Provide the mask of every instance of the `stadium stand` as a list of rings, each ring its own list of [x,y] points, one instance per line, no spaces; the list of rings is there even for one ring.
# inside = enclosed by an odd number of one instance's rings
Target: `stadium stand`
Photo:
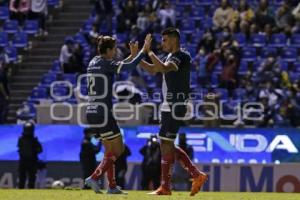
[[[27,89],[35,87],[27,101],[19,98],[13,103],[14,107],[10,112],[10,121],[14,118],[13,114],[22,102],[32,108],[38,103],[37,99],[51,99],[49,86],[53,81],[62,80],[69,81],[76,88],[76,79],[79,74],[84,73],[90,59],[95,55],[94,34],[110,34],[110,26],[112,26],[112,33],[118,38],[120,59],[128,54],[124,44],[130,40],[137,40],[141,43],[145,33],[151,31],[157,43],[161,42],[159,32],[163,27],[160,19],[164,19],[164,13],[170,13],[169,19],[164,24],[177,26],[181,30],[183,47],[189,50],[194,61],[191,77],[191,86],[199,92],[206,90],[219,94],[221,100],[234,105],[252,100],[259,102],[264,102],[268,95],[275,95],[276,103],[272,104],[271,99],[266,105],[266,113],[268,109],[271,114],[261,123],[249,125],[262,126],[299,126],[299,120],[292,120],[299,115],[300,97],[299,64],[299,29],[299,23],[292,12],[297,5],[298,1],[271,1],[266,9],[272,13],[272,20],[265,16],[265,21],[257,21],[261,15],[259,7],[260,1],[245,1],[250,5],[248,10],[237,10],[240,1],[230,1],[232,6],[231,15],[238,15],[238,20],[232,19],[228,27],[215,27],[213,18],[216,9],[220,6],[219,1],[211,0],[205,1],[201,0],[195,1],[169,1],[172,6],[166,6],[162,0],[159,7],[152,7],[143,0],[137,1],[130,1],[133,5],[123,2],[112,1],[114,16],[97,14],[97,10],[92,9],[92,5],[87,5],[83,2],[78,5],[73,4],[67,7],[67,0],[65,12],[61,13],[61,19],[54,21],[54,25],[49,39],[43,43],[43,47],[34,49],[32,58],[36,58],[36,63],[29,62],[25,64],[33,68],[23,72],[33,73],[37,78],[43,76],[38,86],[37,81],[28,85]],[[58,59],[52,52],[59,52],[58,48],[65,37],[73,34],[77,54],[71,56],[75,64],[79,62],[81,67],[76,73],[63,75],[62,66]],[[147,88],[139,87],[141,91],[158,90],[159,78],[148,78],[148,74],[144,72],[138,73],[146,82]],[[277,14],[282,7],[288,8],[284,16],[294,18],[293,26],[288,30],[280,28],[282,23],[288,23]],[[216,40],[215,45],[208,50],[203,43],[197,46],[201,39],[205,39],[209,29],[212,33],[209,40]],[[22,115],[18,115],[18,119],[22,120],[30,116],[36,119],[36,109],[27,109]],[[10,33],[18,32],[13,21],[5,22],[4,31]],[[254,16],[250,19],[240,19],[250,9]],[[137,27],[137,21],[142,22],[149,25],[144,30]],[[0,34],[0,45],[6,45],[5,33]],[[126,80],[131,74],[122,73],[117,79]],[[73,22],[73,18],[77,15],[86,21]],[[57,91],[57,95],[65,95],[69,91],[61,90]],[[33,24],[29,24],[29,28],[23,31],[35,30]],[[232,67],[228,63],[231,54],[234,63]],[[65,102],[76,103],[73,96]],[[279,104],[285,112],[277,113]],[[200,76],[205,79],[207,84],[201,84]],[[0,9],[0,17],[5,15],[4,9]],[[158,44],[153,49],[162,55],[158,48]],[[227,109],[226,114],[232,114],[233,110]],[[234,124],[234,120],[229,123],[223,120],[223,124]],[[59,31],[66,25],[65,31]],[[77,24],[81,26],[79,32]],[[275,120],[281,118],[280,122]],[[198,124],[197,120],[192,122]],[[146,101],[153,101],[154,98]],[[51,6],[53,1],[49,1]],[[80,14],[75,12],[80,10]]]

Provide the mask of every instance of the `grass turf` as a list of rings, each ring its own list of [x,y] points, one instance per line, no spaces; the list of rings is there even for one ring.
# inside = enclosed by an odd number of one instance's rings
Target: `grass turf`
[[[7,190],[0,190],[0,199],[3,200],[152,200],[156,199],[179,200],[189,199],[206,200],[300,200],[300,194],[282,193],[255,193],[221,192],[202,192],[193,197],[190,197],[188,192],[173,192],[172,196],[158,196],[146,195],[147,191],[128,191],[129,195],[117,195],[95,194],[93,191],[77,190],[23,190],[5,189]]]

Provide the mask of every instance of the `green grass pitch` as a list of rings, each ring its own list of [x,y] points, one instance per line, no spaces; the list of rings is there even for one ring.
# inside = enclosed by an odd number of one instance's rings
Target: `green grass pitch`
[[[199,192],[195,197],[190,197],[188,192],[173,192],[172,196],[158,196],[146,195],[147,191],[128,191],[128,195],[118,195],[96,194],[92,191],[80,190],[26,190],[5,189],[0,191],[0,199],[3,200],[153,200],[157,199],[168,200],[182,200],[186,199],[209,200],[300,200],[300,194],[282,193],[249,193],[227,192]]]

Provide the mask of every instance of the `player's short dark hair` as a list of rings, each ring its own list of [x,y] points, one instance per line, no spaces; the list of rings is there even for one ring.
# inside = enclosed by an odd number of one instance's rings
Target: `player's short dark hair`
[[[172,37],[176,37],[179,41],[180,39],[180,33],[178,29],[171,27],[164,29],[161,34],[162,36],[166,35]]]
[[[97,39],[97,47],[98,53],[103,54],[105,54],[108,48],[109,49],[113,49],[116,44],[116,39],[114,37],[108,36],[98,36]]]

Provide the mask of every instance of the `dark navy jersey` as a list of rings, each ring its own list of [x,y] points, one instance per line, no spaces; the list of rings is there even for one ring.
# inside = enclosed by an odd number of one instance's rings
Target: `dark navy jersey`
[[[178,102],[184,102],[188,99],[190,90],[190,76],[191,62],[191,58],[190,53],[182,49],[181,50],[175,53],[171,53],[166,57],[164,61],[165,63],[169,62],[174,64],[176,66],[177,70],[175,71],[171,71],[163,74],[163,82],[162,89],[164,98],[164,102],[162,107],[162,111],[170,111],[170,109],[169,105]]]
[[[112,60],[108,60],[103,58],[98,55],[91,60],[87,69],[87,80],[89,103],[101,103],[105,105],[108,110],[106,111],[111,111],[112,107],[112,89],[114,78],[114,73],[119,73],[122,66],[122,62],[116,62]],[[106,110],[100,107],[95,105],[96,106],[88,106],[88,112],[96,112],[100,114]]]

